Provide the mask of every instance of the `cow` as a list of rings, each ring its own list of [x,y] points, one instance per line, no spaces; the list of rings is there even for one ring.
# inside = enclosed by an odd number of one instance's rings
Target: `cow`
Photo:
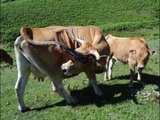
[[[109,54],[109,47],[100,29],[94,26],[72,26],[68,27],[60,26],[50,26],[52,27],[40,28],[32,28],[22,27],[20,31],[21,36],[17,37],[14,44],[14,48],[15,52],[18,75],[17,81],[15,87],[15,89],[19,104],[18,108],[23,112],[29,111],[29,107],[26,106],[24,100],[24,93],[28,78],[32,71],[38,78],[42,78],[46,76],[49,76],[54,91],[58,92],[58,94],[64,98],[69,104],[75,104],[76,102],[72,96],[67,93],[63,87],[62,83],[62,79],[74,76],[79,73],[77,73],[68,76],[62,73],[65,73],[61,69],[62,64],[67,61],[68,56],[66,51],[69,51],[75,59],[79,60],[89,66],[97,60],[100,60],[101,55],[105,55]],[[98,86],[96,82],[96,78],[94,73],[92,69],[85,72],[89,80],[89,82],[92,86],[97,96],[101,96],[102,92]],[[92,43],[85,51],[84,55],[73,50],[80,47],[80,43],[73,39],[76,38],[84,38],[85,43]],[[72,31],[74,31],[75,35],[71,35]],[[105,59],[103,57],[103,61],[107,61]]]
[[[105,38],[109,45],[110,49],[110,54],[111,58],[109,62],[108,71],[108,79],[107,76],[107,71],[105,74],[104,79],[112,80],[112,70],[113,66],[116,61],[120,61],[121,62],[129,65],[130,69],[130,82],[129,86],[132,87],[133,87],[133,81],[135,74],[135,67],[137,67],[138,73],[137,80],[141,83],[143,84],[141,80],[141,75],[142,71],[146,65],[149,59],[149,56],[155,54],[156,52],[149,49],[148,46],[143,38],[137,38],[131,37],[133,38],[115,37],[110,34],[105,37]]]
[[[13,59],[5,50],[1,49],[0,50],[0,62],[4,62],[8,64],[13,65]]]
[[[155,51],[153,51],[149,50],[149,49],[143,38],[121,38],[115,37],[111,35],[109,35],[105,37],[106,40],[109,45],[109,53],[107,61],[109,61],[109,65],[105,65],[107,66],[106,69],[103,69],[104,65],[102,63],[98,64],[99,62],[100,61],[96,61],[96,65],[93,67],[92,68],[95,73],[100,73],[105,72],[105,80],[107,79],[106,75],[108,70],[108,79],[111,79],[112,77],[111,72],[113,65],[116,60],[120,61],[124,63],[128,63],[128,64],[130,68],[130,80],[129,87],[131,91],[131,95],[133,95],[134,91],[133,87],[133,83],[135,68],[137,65],[138,73],[138,77],[137,79],[142,83],[140,80],[141,80],[141,74],[143,69],[147,63],[149,59],[149,56],[155,54]],[[89,67],[84,66],[84,65],[81,61],[75,60],[69,60],[69,61],[63,64],[62,65],[62,69],[66,75],[70,75],[74,74],[77,69],[77,73],[80,72],[84,71]],[[83,49],[79,49],[82,47],[76,49],[78,52],[83,53]],[[84,41],[81,40],[82,44],[86,41]],[[108,62],[105,63],[108,64]]]

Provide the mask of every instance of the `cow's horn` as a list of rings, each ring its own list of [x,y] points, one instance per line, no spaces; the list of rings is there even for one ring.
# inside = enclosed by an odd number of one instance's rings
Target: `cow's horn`
[[[101,56],[100,58],[100,55],[97,50],[93,50],[89,53],[95,56],[96,58],[96,60],[100,60]]]

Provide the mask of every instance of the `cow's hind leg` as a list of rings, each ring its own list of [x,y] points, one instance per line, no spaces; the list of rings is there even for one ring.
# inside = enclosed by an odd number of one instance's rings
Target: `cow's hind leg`
[[[18,49],[18,48],[15,47],[16,61],[17,65],[18,75],[17,81],[15,87],[15,92],[16,92],[19,104],[18,108],[23,112],[27,111],[29,109],[25,106],[24,99],[24,93],[25,89],[28,79],[30,72],[30,65],[26,58],[22,55]]]

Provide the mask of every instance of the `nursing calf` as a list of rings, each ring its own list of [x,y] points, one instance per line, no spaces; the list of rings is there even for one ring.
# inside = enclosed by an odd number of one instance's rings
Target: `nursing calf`
[[[25,89],[29,76],[31,72],[40,79],[48,75],[51,80],[52,85],[54,91],[58,92],[58,94],[64,98],[69,104],[73,104],[76,102],[72,96],[67,93],[63,87],[62,83],[62,79],[78,74],[78,72],[68,75],[64,74],[65,70],[62,71],[61,66],[63,63],[67,61],[68,53],[75,59],[78,60],[86,65],[90,66],[94,66],[94,61],[99,60],[101,55],[105,54],[105,55],[109,54],[109,47],[100,29],[99,29],[94,26],[73,26],[69,27],[57,26],[53,26],[45,28],[22,28],[20,32],[21,36],[16,39],[14,46],[16,58],[18,72],[18,76],[15,88],[19,104],[19,108],[23,113],[29,109],[25,104],[24,99],[24,93]],[[95,92],[99,97],[102,93],[96,82],[95,72],[89,67],[85,72],[89,80],[89,82],[92,86]],[[89,46],[84,46],[83,54],[82,54],[73,50],[82,48],[79,42],[75,41],[75,37],[78,41],[82,37],[85,43],[89,43]],[[102,61],[106,61],[105,57]],[[104,63],[104,67],[105,65],[107,63]]]

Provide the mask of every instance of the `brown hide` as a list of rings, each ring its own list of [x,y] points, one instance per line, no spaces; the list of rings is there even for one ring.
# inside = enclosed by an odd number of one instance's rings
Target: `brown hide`
[[[149,50],[146,43],[145,44],[145,40],[142,38],[124,38],[116,37],[109,35],[108,35],[106,39],[110,47],[110,54],[111,56],[112,54],[115,59],[124,63],[127,63],[129,59],[134,60],[139,60],[136,62],[142,61],[146,58],[148,58],[145,56],[149,55],[148,52]],[[132,51],[136,52],[135,53],[135,55],[133,55]]]

